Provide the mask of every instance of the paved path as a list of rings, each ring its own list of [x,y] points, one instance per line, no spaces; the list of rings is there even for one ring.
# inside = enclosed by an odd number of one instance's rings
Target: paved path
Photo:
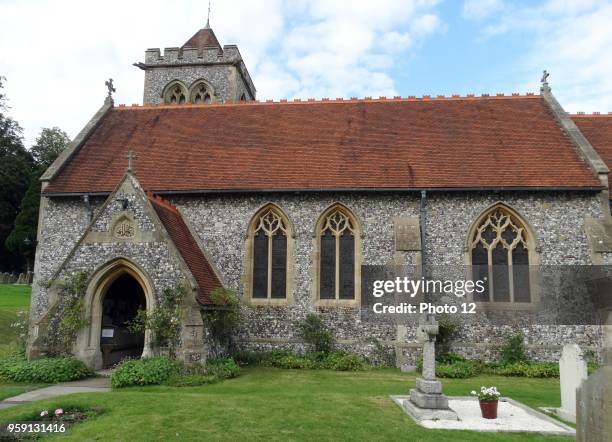
[[[24,393],[4,400],[0,402],[0,409],[3,409],[22,404],[54,397],[76,393],[103,392],[108,392],[111,390],[110,385],[110,378],[106,377],[98,377],[58,384]]]

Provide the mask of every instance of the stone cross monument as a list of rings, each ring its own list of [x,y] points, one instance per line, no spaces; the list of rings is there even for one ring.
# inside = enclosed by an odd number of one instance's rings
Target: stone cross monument
[[[425,320],[420,326],[420,337],[423,342],[423,363],[422,376],[416,380],[416,388],[410,390],[410,399],[404,402],[404,407],[415,419],[422,420],[442,419],[447,420],[457,420],[458,418],[455,412],[448,407],[448,398],[442,392],[442,385],[440,381],[436,379],[435,372],[435,344],[436,336],[439,331],[439,327],[433,315],[428,315]]]

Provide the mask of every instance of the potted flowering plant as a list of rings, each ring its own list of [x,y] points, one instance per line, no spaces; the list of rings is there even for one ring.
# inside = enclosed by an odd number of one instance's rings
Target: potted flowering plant
[[[481,411],[483,418],[488,419],[497,419],[497,414],[498,402],[501,394],[495,386],[487,387],[481,386],[480,392],[472,391],[471,394],[478,397]]]

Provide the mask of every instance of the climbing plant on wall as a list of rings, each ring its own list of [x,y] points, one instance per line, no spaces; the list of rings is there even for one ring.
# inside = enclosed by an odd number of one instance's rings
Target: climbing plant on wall
[[[88,274],[84,272],[77,272],[62,280],[52,282],[49,287],[54,287],[59,290],[58,297],[58,301],[52,309],[50,321],[47,334],[47,343],[51,353],[59,355],[66,355],[71,354],[74,345],[79,331],[89,323],[85,317],[84,298],[86,291],[88,278]]]
[[[204,322],[207,327],[212,338],[218,344],[218,348],[213,352],[220,356],[225,353],[232,353],[235,349],[233,338],[237,328],[243,317],[243,309],[244,305],[233,290],[224,288],[217,288],[209,295],[214,304],[214,307],[210,307],[203,312]]]
[[[152,345],[157,348],[163,348],[167,347],[171,357],[175,357],[177,349],[180,343],[181,321],[181,305],[188,291],[184,285],[179,285],[174,288],[168,288],[163,291],[163,295],[160,304],[150,312],[143,310],[139,310],[135,318],[129,324],[130,331],[137,333],[144,333],[146,329],[151,331]]]

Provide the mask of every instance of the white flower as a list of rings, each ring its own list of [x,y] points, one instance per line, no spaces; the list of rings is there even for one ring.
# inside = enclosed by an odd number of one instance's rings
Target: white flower
[[[56,409],[54,413],[56,415],[54,416],[59,416],[63,415],[64,412],[63,409],[59,408],[60,409]]]
[[[40,417],[45,417],[49,415],[47,414],[49,414],[47,410],[43,410],[40,414]]]
[[[477,392],[473,390],[471,392],[472,395],[477,395]]]

